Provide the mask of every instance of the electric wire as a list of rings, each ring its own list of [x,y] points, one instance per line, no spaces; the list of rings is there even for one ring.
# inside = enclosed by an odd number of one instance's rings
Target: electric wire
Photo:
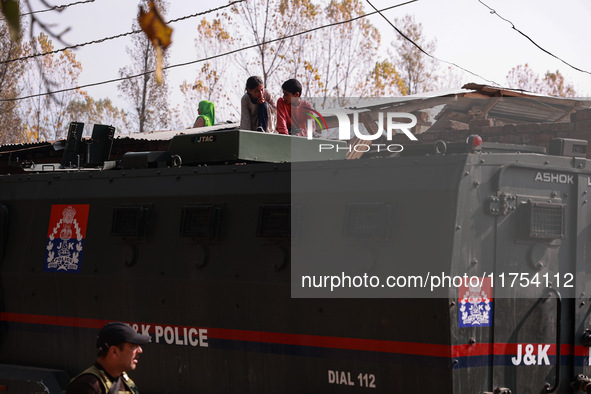
[[[410,38],[399,29],[380,11],[370,2],[370,0],[365,1],[390,24],[398,34],[400,34],[404,39],[408,41],[413,45],[420,51],[427,56],[437,61],[445,63],[451,65],[472,75],[482,79],[493,84],[497,86],[502,86],[494,81],[483,77],[480,75],[456,64],[442,59],[440,59],[431,54],[427,52],[419,45]]]
[[[33,58],[55,54],[64,51],[78,48],[93,44],[101,43],[135,34],[142,33],[141,29],[131,31],[108,37],[79,44],[68,46],[48,52],[32,54],[30,55],[17,58],[0,61],[0,64],[4,64],[19,61],[28,60]],[[181,17],[165,22],[168,24],[173,23],[192,18],[208,14],[212,12],[215,12],[220,10],[245,1],[247,0],[237,0],[222,6],[205,11]]]
[[[497,11],[486,4],[482,1],[478,0],[482,5],[489,9],[491,14],[493,14],[497,16],[511,25],[512,29],[516,31],[528,40],[535,46],[539,49],[570,67],[577,71],[582,72],[587,74],[591,74],[591,72],[584,70],[572,65],[558,56],[549,51],[542,47],[538,44],[531,38],[516,27],[513,22],[501,16]]]
[[[295,33],[290,35],[284,36],[239,48],[222,53],[191,61],[163,67],[164,70],[195,64],[234,54],[242,51],[258,47],[272,43],[292,38],[298,36],[308,34],[315,31],[348,23],[376,14],[378,11],[364,14],[347,20],[336,22],[326,25],[318,26],[314,28]],[[152,70],[145,72],[129,76],[112,79],[63,89],[14,98],[0,99],[0,101],[15,101],[44,96],[97,86],[121,81],[141,77],[155,72]],[[419,1],[420,0],[411,0],[400,4],[389,6],[380,11],[385,11],[391,9]]]
[[[57,5],[50,8],[20,14],[21,17],[39,13],[42,13],[50,11],[58,11],[60,12],[72,6],[81,4],[94,2],[96,0],[84,0],[62,5]],[[4,17],[0,17],[0,20],[6,20],[6,18]]]
[[[60,12],[72,6],[81,4],[90,3],[94,2],[96,0],[86,0],[84,1],[79,1],[63,5],[57,5],[47,9],[34,11],[21,14],[21,16],[25,16],[33,14],[42,13],[50,11],[60,11]]]

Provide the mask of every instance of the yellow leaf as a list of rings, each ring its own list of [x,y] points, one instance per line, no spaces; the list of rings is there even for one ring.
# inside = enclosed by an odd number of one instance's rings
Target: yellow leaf
[[[140,7],[139,17],[138,18],[141,29],[144,31],[155,47],[159,46],[163,49],[166,49],[171,43],[172,28],[166,25],[152,1],[149,4],[150,11],[146,12]]]
[[[146,12],[140,7],[139,15],[138,19],[140,26],[154,46],[156,53],[156,68],[155,75],[157,83],[160,84],[163,82],[163,52],[171,43],[172,28],[166,25],[155,6],[153,0],[149,4],[150,11]]]

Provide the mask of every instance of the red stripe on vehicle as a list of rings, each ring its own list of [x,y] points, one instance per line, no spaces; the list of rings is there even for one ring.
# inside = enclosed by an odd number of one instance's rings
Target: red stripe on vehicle
[[[493,355],[516,355],[518,348],[516,343],[482,343],[450,345],[353,338],[283,333],[217,328],[198,327],[207,330],[208,339],[215,339],[314,347],[364,351],[438,357],[451,358]],[[0,312],[0,321],[44,325],[97,329],[102,327],[111,320],[38,315],[4,312]],[[572,355],[574,350],[574,356],[589,356],[589,348],[582,346],[574,346],[567,344],[561,344],[561,355]],[[181,326],[157,324],[150,323],[149,333],[154,333],[154,326],[166,326],[182,328],[191,328],[191,326]],[[546,353],[550,355],[556,355],[556,347],[553,343]],[[134,324],[142,325],[142,323],[129,323]],[[537,343],[533,345],[537,348]]]

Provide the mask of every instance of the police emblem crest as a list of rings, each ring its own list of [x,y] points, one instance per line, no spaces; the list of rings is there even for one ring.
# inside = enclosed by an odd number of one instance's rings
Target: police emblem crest
[[[89,204],[79,204],[75,205],[53,205],[51,212],[46,249],[46,255],[44,265],[44,271],[49,272],[79,272],[84,246],[89,208]]]
[[[486,277],[480,279],[478,286],[465,285],[459,286],[459,323],[460,327],[486,327],[491,325],[492,319],[492,291],[491,278]]]

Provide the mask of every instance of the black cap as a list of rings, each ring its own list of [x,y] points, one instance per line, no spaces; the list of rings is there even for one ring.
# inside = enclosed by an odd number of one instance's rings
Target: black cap
[[[129,324],[120,322],[113,322],[105,325],[99,332],[97,338],[97,349],[107,349],[111,346],[118,345],[125,342],[140,345],[144,345],[150,342],[151,340],[150,336],[137,333]]]

